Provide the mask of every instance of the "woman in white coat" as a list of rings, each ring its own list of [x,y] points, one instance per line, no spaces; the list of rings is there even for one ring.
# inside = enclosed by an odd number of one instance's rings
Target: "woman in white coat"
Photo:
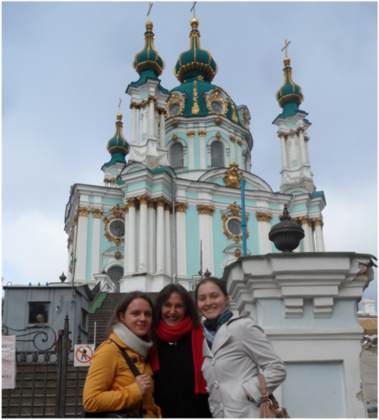
[[[258,418],[260,414],[259,406],[260,402],[260,393],[257,373],[262,372],[266,379],[268,392],[272,393],[284,380],[286,376],[285,368],[281,359],[277,356],[262,329],[254,324],[251,318],[244,316],[235,316],[228,308],[229,301],[225,286],[219,279],[210,277],[199,281],[195,291],[195,295],[199,311],[204,317],[204,352],[203,373],[206,380],[209,394],[209,405],[213,417],[222,418],[228,417],[239,418]]]

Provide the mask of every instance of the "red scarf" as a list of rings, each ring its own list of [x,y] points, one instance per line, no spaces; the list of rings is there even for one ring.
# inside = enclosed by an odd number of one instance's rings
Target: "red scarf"
[[[204,339],[202,326],[194,327],[190,317],[185,317],[184,319],[174,326],[170,326],[161,320],[157,330],[157,335],[163,342],[172,342],[180,340],[185,335],[191,332],[192,352],[194,370],[195,394],[207,394],[206,385],[201,369],[203,361],[203,339]],[[160,368],[158,352],[155,346],[150,353],[150,363],[153,371],[158,371]]]

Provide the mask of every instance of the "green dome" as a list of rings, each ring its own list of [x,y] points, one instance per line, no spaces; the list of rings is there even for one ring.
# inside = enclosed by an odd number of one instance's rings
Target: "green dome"
[[[298,107],[303,100],[303,96],[302,91],[300,86],[295,83],[292,79],[292,69],[290,66],[290,59],[285,57],[284,62],[284,83],[282,87],[280,87],[276,95],[276,97],[280,105],[283,109],[283,113],[287,115],[293,115],[298,111]]]
[[[177,101],[177,94],[179,93],[183,99],[182,110],[178,116],[191,117],[202,117],[212,115],[218,115],[223,116],[233,122],[243,126],[240,119],[236,104],[231,98],[223,89],[200,78],[195,78],[184,83],[171,90],[169,99],[168,100],[168,111],[170,117],[170,104]],[[220,102],[221,106],[221,110],[218,112],[212,108],[212,102],[215,101]]]
[[[181,54],[175,66],[175,74],[178,80],[182,83],[187,80],[201,76],[205,81],[210,82],[212,81],[217,71],[217,65],[209,52],[200,48],[200,34],[198,30],[198,19],[192,18],[191,25],[192,29],[190,33],[190,49]]]
[[[137,72],[140,74],[146,71],[153,72],[154,76],[158,76],[161,74],[164,67],[164,63],[162,59],[154,48],[153,42],[154,38],[154,33],[152,32],[153,24],[149,19],[146,23],[145,42],[145,46],[143,50],[136,54],[133,65]]]
[[[116,128],[116,132],[114,136],[108,141],[107,148],[108,151],[111,155],[111,160],[103,166],[110,166],[116,163],[126,163],[125,158],[129,151],[129,145],[123,135],[122,131],[123,125],[122,118],[122,114],[117,114]]]

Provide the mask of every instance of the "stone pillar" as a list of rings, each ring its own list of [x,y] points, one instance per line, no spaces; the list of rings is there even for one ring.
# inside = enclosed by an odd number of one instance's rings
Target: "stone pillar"
[[[100,238],[101,234],[100,230],[101,220],[103,214],[103,210],[99,208],[94,208],[91,210],[93,218],[92,242],[92,274],[96,274],[100,272]]]
[[[145,196],[141,196],[139,199],[140,208],[139,206],[139,241],[138,243],[139,247],[138,260],[139,258],[138,265],[138,272],[143,273],[147,271],[147,265],[148,257],[147,253],[148,247],[148,242],[150,238],[147,237],[148,230],[148,221],[147,208],[148,198]]]
[[[165,273],[170,276],[171,276],[172,271],[171,262],[171,248],[172,244],[171,233],[170,212],[170,206],[169,204],[165,204],[164,210],[165,226],[165,239],[162,245],[165,247]]]
[[[164,226],[165,222],[164,215],[164,207],[165,201],[162,197],[157,200],[157,220],[156,222],[157,226],[156,233],[157,231],[156,242],[156,271],[159,275],[164,273],[165,257],[165,245],[164,240],[165,242],[164,232],[165,234]]]
[[[163,149],[165,146],[165,120],[164,111],[162,110],[161,109],[159,117],[160,119],[160,144]]]
[[[286,136],[282,134],[283,135],[280,135],[281,150],[282,160],[282,169],[284,170],[288,169],[288,156],[286,146],[287,145],[286,140]]]
[[[269,234],[271,227],[272,214],[268,212],[256,212],[256,217],[258,224],[258,230],[259,246],[260,254],[263,255],[272,252],[272,245],[269,239]]]
[[[314,229],[315,247],[315,251],[318,252],[324,252],[325,250],[323,235],[323,233],[322,229],[323,223],[321,218],[317,218],[315,219],[314,220]]]
[[[129,221],[129,213],[128,215],[129,209],[129,205],[127,202],[124,206],[124,223],[125,227],[124,246],[124,266],[123,264],[124,271],[124,275],[129,272],[128,268],[129,264],[128,262],[129,258],[129,249],[130,245],[128,221]]]
[[[78,211],[77,220],[77,230],[76,247],[75,254],[74,258],[76,258],[75,265],[75,274],[74,281],[86,281],[86,273],[87,251],[87,241],[88,219],[88,209],[84,207],[79,207]]]
[[[186,240],[186,222],[185,215],[187,204],[185,203],[176,203],[176,243],[177,251],[176,249],[177,260],[176,265],[177,263],[176,271],[178,277],[186,277],[187,275]]]
[[[137,142],[137,111],[136,107],[132,102],[131,107],[131,126],[130,124],[131,130],[131,142],[132,144],[136,144]]]
[[[304,136],[304,132],[301,128],[298,132],[298,137],[300,144],[300,150],[302,165],[308,165],[307,158],[306,148]]]
[[[305,235],[303,239],[304,248],[304,252],[314,252],[313,239],[312,223],[310,220],[307,216],[304,216],[299,219]]]
[[[135,204],[136,206],[135,198],[128,199],[128,208],[129,206],[128,215],[128,233],[127,231],[128,239],[128,247],[127,251],[128,257],[128,261],[127,274],[134,274],[136,271],[136,251],[135,253],[136,245],[136,211]]]
[[[207,149],[206,151],[207,147],[206,142],[204,137],[200,137],[198,138],[200,150],[200,168],[202,169],[206,169],[207,167],[206,163]],[[193,141],[197,141],[196,140],[193,136]]]
[[[199,216],[199,238],[202,242],[203,256],[203,271],[209,270],[214,276],[214,259],[213,236],[213,216],[215,209],[213,206],[207,205],[202,205],[197,205],[197,209]]]
[[[155,99],[152,97],[149,98],[148,107],[148,135],[150,138],[154,138],[156,137],[155,132],[155,108],[154,103],[155,105]]]
[[[195,145],[193,139],[193,137],[190,137],[187,142],[188,152],[188,169],[195,169]]]
[[[148,235],[149,239],[148,250],[148,269],[149,273],[154,273],[156,270],[155,262],[156,260],[156,227],[155,220],[156,214],[155,209],[155,205],[153,201],[148,201]]]

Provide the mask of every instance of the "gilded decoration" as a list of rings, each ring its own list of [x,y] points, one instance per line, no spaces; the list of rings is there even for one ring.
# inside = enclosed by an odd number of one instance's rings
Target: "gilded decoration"
[[[172,117],[182,115],[183,111],[184,111],[185,101],[183,96],[176,93],[173,93],[170,97],[167,102],[167,107],[169,115],[169,117]]]
[[[187,207],[188,207],[187,203],[183,203],[177,202],[175,206],[176,212],[180,212],[182,213],[186,212]]]
[[[234,256],[238,258],[241,256],[241,250],[242,249],[238,248],[234,251]]]
[[[272,219],[272,214],[267,212],[256,212],[256,217],[257,221],[270,222]]]
[[[157,205],[157,207],[164,207],[166,203],[166,199],[164,197],[160,197],[155,200]]]
[[[120,251],[116,251],[114,255],[114,256],[116,260],[120,260],[122,257],[122,255]]]
[[[235,202],[228,206],[226,210],[222,212],[221,217],[223,224],[223,230],[224,234],[228,239],[232,240],[236,243],[242,241],[242,218],[241,209],[239,205]],[[248,215],[246,215],[246,225],[248,220]],[[248,232],[246,232],[246,233],[248,237]]]
[[[118,205],[111,209],[111,213],[114,219],[115,218],[123,218],[124,214],[124,212],[123,208]]]
[[[323,224],[322,218],[315,218],[312,220],[315,227],[317,226],[321,226],[322,228]]]
[[[240,180],[242,173],[237,163],[234,162],[229,165],[229,170],[228,168],[223,179],[224,181],[225,186],[235,188],[239,188],[240,186]]]
[[[147,205],[150,201],[150,197],[146,195],[143,195],[137,198],[139,201],[140,205],[143,204]]]
[[[231,135],[229,137],[230,141],[234,143],[235,141],[236,143],[236,139],[235,136]]]
[[[218,140],[220,140],[222,137],[219,131],[217,131],[215,135],[215,138]]]
[[[206,136],[207,133],[206,130],[199,130],[198,133],[199,136]]]
[[[103,209],[97,208],[92,208],[92,210],[91,211],[94,218],[101,218],[103,214]]]
[[[215,210],[216,209],[212,206],[199,204],[197,207],[198,214],[207,215],[213,215]]]
[[[173,134],[171,140],[173,143],[177,142],[179,138],[178,137],[176,134]]]
[[[207,108],[210,114],[218,114],[225,115],[227,111],[228,104],[228,100],[224,95],[221,90],[216,88],[212,91],[208,92],[205,96]]]
[[[187,131],[187,136],[190,137],[194,136],[195,135],[195,131],[193,130],[189,130],[191,131]]]
[[[249,111],[247,107],[246,106],[242,106],[239,108],[240,114],[240,118],[243,126],[248,129],[250,125],[251,116]]]
[[[89,209],[85,207],[79,207],[78,210],[78,216],[87,217],[89,212]]]
[[[128,208],[128,209],[132,207],[135,207],[136,203],[136,199],[133,197],[128,199],[126,205],[124,206]]]
[[[232,121],[236,123],[238,123],[238,118],[237,113],[236,106],[233,102],[232,105],[232,110],[233,108],[232,115]]]
[[[198,103],[198,95],[197,84],[197,80],[194,81],[193,94],[193,105],[191,110],[193,115],[197,115],[200,111],[200,109]]]

